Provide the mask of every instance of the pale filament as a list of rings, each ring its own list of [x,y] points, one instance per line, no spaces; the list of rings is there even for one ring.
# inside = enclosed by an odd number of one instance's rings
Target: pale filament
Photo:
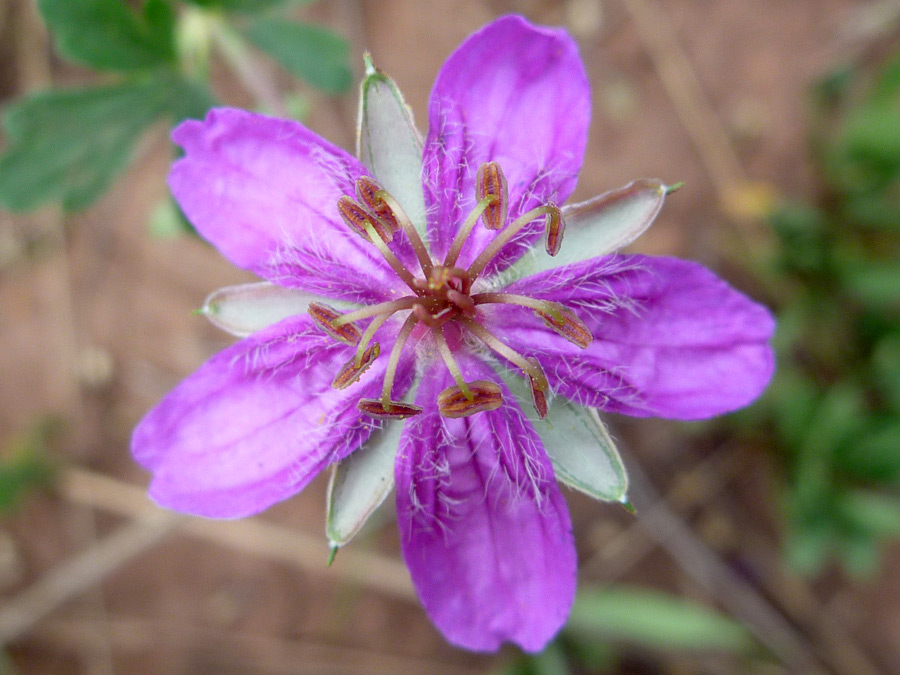
[[[495,292],[486,292],[473,295],[471,298],[475,305],[484,304],[511,304],[525,307],[542,312],[551,316],[556,319],[561,320],[564,318],[559,306],[555,303],[526,296],[515,294]]]
[[[515,220],[508,226],[499,232],[471,264],[468,271],[474,280],[499,251],[505,245],[526,226],[542,215],[550,213],[558,207],[550,205],[543,205],[527,212]]]
[[[404,309],[409,309],[416,303],[417,298],[413,296],[407,296],[397,300],[380,303],[364,307],[344,314],[331,322],[335,326],[339,326],[357,321],[372,316],[383,314],[389,315]]]
[[[460,321],[480,340],[488,347],[519,367],[523,371],[534,378],[540,389],[545,390],[549,386],[544,373],[533,365],[523,356],[511,348],[477,322],[467,318],[461,318]]]
[[[367,221],[365,224],[365,228],[371,242],[377,247],[379,251],[388,263],[401,279],[413,290],[415,290],[415,280],[412,275],[387,246],[378,234],[374,227]]]
[[[433,267],[433,263],[426,247],[410,219],[397,201],[389,193],[382,189],[375,194],[384,201],[393,212],[398,223],[406,234],[416,254],[424,275],[428,275]]]
[[[495,196],[491,195],[480,200],[459,229],[453,241],[443,264],[446,268],[454,266],[456,262],[464,244],[479,218],[488,206],[499,199]]]
[[[384,377],[382,393],[382,404],[385,410],[391,410],[391,394],[396,373],[402,350],[417,322],[417,320],[414,314],[410,314],[402,326],[390,353]]]
[[[462,394],[470,401],[474,401],[474,396],[464,379],[458,365],[455,360],[443,334],[441,327],[434,327],[432,331],[434,338],[446,366],[456,382]]]

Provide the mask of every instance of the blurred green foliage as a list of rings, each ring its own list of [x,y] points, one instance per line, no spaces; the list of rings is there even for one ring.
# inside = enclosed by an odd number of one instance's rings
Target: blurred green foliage
[[[56,417],[39,420],[32,428],[9,440],[0,452],[0,516],[9,515],[21,503],[26,494],[35,488],[50,485],[56,474],[55,465],[52,459],[51,444],[61,431],[61,423]]]
[[[8,146],[0,158],[0,207],[15,211],[30,210],[48,202],[58,202],[66,211],[85,208],[103,194],[130,162],[143,131],[162,120],[168,127],[186,118],[201,118],[218,103],[209,86],[208,66],[214,47],[240,52],[253,46],[282,65],[285,70],[330,95],[347,91],[352,79],[347,41],[327,29],[284,18],[286,9],[312,0],[145,0],[135,12],[125,0],[39,0],[39,9],[60,55],[80,66],[114,73],[103,85],[36,92],[7,105],[2,118]],[[192,231],[174,206],[167,209],[168,221],[156,220],[152,230],[167,233]]]
[[[568,622],[562,634],[540,654],[520,656],[501,671],[501,675],[566,675],[587,669],[594,672],[610,670],[618,662],[618,646],[629,646],[658,652],[676,650],[695,652],[700,651],[749,655],[757,650],[754,640],[741,624],[702,605],[662,592],[634,587],[617,586],[605,588],[584,588],[579,591]]]
[[[812,155],[822,183],[814,203],[785,203],[770,216],[777,243],[765,279],[779,305],[778,372],[767,397],[768,405],[757,408],[772,422],[774,441],[784,462],[788,524],[787,557],[798,572],[816,574],[833,555],[852,573],[865,576],[876,568],[879,543],[900,535],[900,262],[900,57],[898,53],[879,68],[841,66],[814,88]]]

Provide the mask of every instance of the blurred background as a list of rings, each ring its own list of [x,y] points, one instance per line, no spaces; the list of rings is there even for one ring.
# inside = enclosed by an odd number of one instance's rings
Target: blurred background
[[[506,673],[510,675],[749,673],[900,674],[900,187],[900,3],[895,0],[318,0],[1,0],[0,5],[0,584],[0,674],[287,673]],[[593,88],[594,113],[587,159],[574,199],[584,199],[645,175],[684,184],[632,251],[696,258],[777,313],[779,373],[764,398],[741,413],[702,424],[606,417],[632,472],[635,515],[568,491],[580,559],[580,595],[568,626],[543,654],[526,656],[509,646],[496,655],[472,655],[448,646],[422,613],[402,563],[389,503],[329,568],[324,531],[324,479],[258,517],[226,524],[162,512],[144,496],[149,476],[131,462],[130,429],[161,396],[231,340],[191,312],[217,287],[252,280],[193,235],[166,194],[165,174],[175,154],[167,133],[178,119],[201,116],[217,102],[293,117],[344,148],[354,148],[357,85],[365,49],[399,83],[422,126],[431,84],[445,57],[472,31],[507,11],[568,28],[579,42]]]

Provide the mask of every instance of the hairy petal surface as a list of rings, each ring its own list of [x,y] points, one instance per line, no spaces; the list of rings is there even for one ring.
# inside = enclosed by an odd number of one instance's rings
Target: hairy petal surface
[[[774,368],[774,355],[769,343],[775,324],[767,309],[744,296],[698,263],[671,258],[625,255],[595,259],[545,272],[514,283],[507,290],[562,303],[575,311],[592,332],[595,341],[583,351],[545,327],[529,310],[505,306],[486,309],[490,324],[500,326],[510,346],[540,360],[553,390],[583,405],[635,416],[657,416],[681,419],[700,419],[735,410],[752,402],[768,384]]]
[[[589,85],[574,40],[564,31],[533,26],[519,16],[506,16],[495,21],[467,39],[448,59],[438,76],[429,104],[429,130],[424,149],[423,177],[431,243],[439,257],[445,254],[458,227],[475,204],[475,176],[480,163],[497,160],[508,178],[510,219],[551,200],[560,206],[573,191],[583,159],[590,113]],[[504,247],[486,269],[487,274],[505,269],[523,254],[543,230],[541,219]],[[497,233],[477,226],[459,258],[464,267]]]
[[[356,350],[331,340],[305,316],[288,319],[239,342],[215,356],[171,392],[139,423],[132,438],[132,451],[137,461],[154,473],[149,495],[164,507],[208,517],[235,518],[253,514],[300,491],[324,467],[347,456],[367,439],[378,423],[357,411],[355,404],[360,397],[378,395],[384,364],[377,361],[356,385],[339,392],[329,386],[337,370]],[[412,369],[406,360],[402,364],[398,388],[408,387]]]
[[[409,420],[402,436],[396,465],[397,509],[404,556],[423,604],[432,621],[452,643],[473,650],[488,651],[497,649],[503,641],[512,641],[529,651],[541,650],[563,624],[573,599],[576,579],[576,561],[568,510],[555,482],[553,470],[536,433],[509,392],[489,367],[472,357],[457,355],[467,380],[487,379],[500,383],[505,401],[499,409],[453,420],[440,416],[433,402],[442,389],[454,383],[440,362],[424,374],[417,399],[426,412]]]
[[[228,260],[271,281],[320,295],[352,301],[379,301],[387,298],[386,290],[398,285],[395,277],[373,248],[346,228],[336,210],[337,199],[344,194],[354,195],[355,180],[367,172],[359,161],[295,121],[278,119],[236,109],[212,109],[204,121],[186,120],[172,132],[173,141],[184,149],[185,155],[174,163],[168,179],[172,193],[197,231],[220,250]]]

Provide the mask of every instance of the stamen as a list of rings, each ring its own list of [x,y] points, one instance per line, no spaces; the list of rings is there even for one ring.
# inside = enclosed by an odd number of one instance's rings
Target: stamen
[[[375,317],[370,323],[364,332],[357,347],[357,353],[355,359],[357,366],[361,365],[367,347],[372,338],[377,330],[389,319],[392,314],[382,314]]]
[[[390,397],[397,368],[402,350],[413,328],[416,324],[417,320],[414,314],[410,314],[402,326],[398,334],[389,356],[384,378],[381,401],[384,410],[389,412],[394,404]]]
[[[553,302],[516,294],[497,292],[486,292],[473,295],[471,298],[475,305],[496,303],[501,304],[511,304],[525,307],[548,314],[562,320],[563,318],[562,311],[564,307],[558,303]]]
[[[444,267],[450,267],[454,266],[456,262],[464,244],[471,232],[478,219],[487,208],[496,201],[497,197],[491,195],[480,199],[473,210],[469,214],[466,219],[457,232],[443,264]]]
[[[401,228],[393,211],[386,201],[378,194],[384,190],[368,176],[362,176],[357,181],[355,186],[357,199],[388,226],[394,233]]]
[[[440,327],[434,327],[432,331],[436,343],[447,368],[457,384],[457,388],[467,400],[471,402],[476,398],[464,380],[460,369],[453,356]]]
[[[422,413],[422,407],[403,402],[391,401],[389,406],[385,406],[382,400],[378,399],[360,399],[357,404],[358,410],[372,417],[379,419],[392,420],[403,419]]]
[[[536,381],[536,386],[542,390],[546,390],[549,386],[542,369],[538,366],[536,367],[520,354],[511,348],[474,320],[467,318],[461,318],[460,321],[488,347],[513,363]]]
[[[395,222],[402,228],[414,250],[423,272],[426,276],[430,273],[433,263],[426,247],[415,227],[401,206],[392,195],[382,189],[375,193],[377,197],[385,203],[392,212]]]
[[[547,215],[560,210],[554,205],[548,204],[531,210],[522,215],[495,236],[470,266],[468,271],[474,280],[499,251],[504,246],[523,228],[542,215]]]
[[[401,310],[411,308],[416,302],[418,298],[411,296],[406,296],[397,300],[384,302],[364,307],[358,310],[355,310],[342,315],[332,322],[334,326],[339,326],[372,316],[383,314],[389,315]]]
[[[366,239],[370,239],[369,228],[373,229],[377,234],[377,238],[386,244],[393,240],[393,234],[390,227],[368,211],[360,204],[348,196],[341,196],[336,204],[339,214],[350,229]]]
[[[545,241],[545,250],[551,256],[556,256],[561,248],[564,233],[566,228],[566,224],[560,209],[551,204],[547,206],[552,206],[556,209],[547,214],[545,225],[545,230],[546,234]]]
[[[380,345],[375,343],[365,350],[361,361],[355,356],[342,367],[337,374],[332,383],[332,387],[339,390],[344,389],[358,380],[361,376],[371,365],[380,354]]]
[[[333,308],[323,303],[313,302],[309,304],[308,311],[313,320],[332,337],[337,340],[354,346],[360,342],[361,332],[354,324],[334,325],[334,322],[342,315]]]
[[[383,240],[379,237],[378,233],[371,224],[367,221],[365,225],[369,240],[377,247],[379,251],[398,276],[413,290],[416,291],[416,284],[415,279],[411,274],[396,257]]]
[[[536,314],[550,327],[556,332],[565,338],[583,349],[588,347],[593,342],[593,336],[585,324],[569,309],[559,306],[557,314],[547,313],[540,310],[534,310]]]
[[[476,198],[479,202],[487,197],[496,197],[484,211],[482,220],[486,228],[493,230],[498,230],[506,224],[508,205],[508,193],[506,177],[497,163],[492,161],[480,165],[476,177]]]
[[[527,360],[534,368],[540,371],[543,376],[541,381],[529,374],[528,376],[533,405],[540,419],[544,419],[548,411],[548,406],[546,398],[547,384],[547,380],[542,368],[537,360],[533,357],[528,357]]]
[[[444,390],[438,395],[437,402],[440,414],[450,418],[460,418],[484,411],[497,410],[502,404],[502,391],[497,384],[489,381],[479,380],[469,384],[470,392],[468,396],[457,386],[451,386]]]

